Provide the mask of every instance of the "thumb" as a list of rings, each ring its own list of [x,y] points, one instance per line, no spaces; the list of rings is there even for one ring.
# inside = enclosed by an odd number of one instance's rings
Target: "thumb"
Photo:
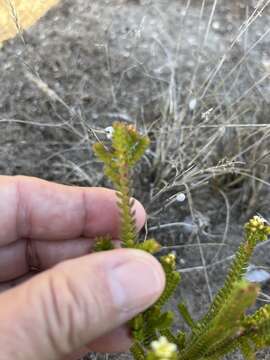
[[[7,360],[12,358],[29,360],[36,359],[45,360],[61,359],[102,335],[123,324],[156,301],[164,288],[165,280],[161,266],[156,259],[143,251],[127,249],[116,250],[88,255],[81,258],[66,261],[39,275],[27,282],[15,288],[4,293],[0,297],[0,338],[1,360]]]

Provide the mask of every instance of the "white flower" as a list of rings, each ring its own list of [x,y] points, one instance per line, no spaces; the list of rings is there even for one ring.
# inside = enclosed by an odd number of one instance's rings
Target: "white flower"
[[[196,109],[195,108],[197,107],[197,100],[196,98],[192,98],[189,102],[188,107],[189,105],[189,109],[192,111]]]
[[[183,193],[178,193],[176,197],[176,201],[180,202],[184,202],[186,198],[185,194]]]
[[[110,127],[106,127],[104,130],[106,134],[106,136],[108,139],[112,139],[113,134],[114,130],[112,126],[108,126]]]
[[[258,229],[261,230],[265,227],[265,221],[262,217],[255,215],[249,222],[251,226],[255,229],[254,231]]]
[[[151,344],[152,349],[155,355],[159,358],[163,360],[171,359],[174,354],[177,350],[177,346],[174,344],[169,342],[165,336],[161,336],[157,341],[153,341]]]

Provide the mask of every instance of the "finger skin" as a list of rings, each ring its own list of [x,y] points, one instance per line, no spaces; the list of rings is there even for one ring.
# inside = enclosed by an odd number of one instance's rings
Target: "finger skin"
[[[25,256],[27,239],[21,237],[27,235],[30,239],[34,235],[33,243],[41,262],[41,268],[46,269],[61,261],[86,254],[91,251],[94,239],[83,236],[90,235],[94,237],[105,234],[118,235],[119,231],[119,219],[118,208],[116,204],[117,199],[113,190],[96,188],[84,189],[56,184],[33,178],[23,177],[8,177],[0,176],[0,196],[7,204],[0,223],[3,231],[0,235],[0,281],[6,281],[0,285],[0,291],[8,289],[24,280],[28,275],[9,283],[5,280],[14,279],[27,273],[28,269]],[[18,312],[27,316],[27,310],[23,309],[25,303],[22,298],[29,298],[29,293],[36,297],[37,280],[41,284],[47,281],[40,281],[40,275],[17,289],[8,291],[0,296],[0,306],[5,313],[5,317],[0,313],[1,320],[0,331],[10,341],[7,329],[9,323],[20,323],[20,316],[15,316]],[[90,350],[94,351],[117,352],[127,350],[132,342],[127,326],[121,326],[109,332],[104,330],[106,334],[99,337],[86,345],[77,354],[71,356],[72,359],[82,355]],[[145,212],[141,205],[136,200],[135,205],[137,228],[141,228],[145,220]],[[13,356],[19,359],[16,348],[12,342],[7,358]],[[29,327],[34,327],[35,321],[26,321],[22,325],[22,333]],[[78,226],[80,222],[79,228],[84,228],[79,232],[82,236],[76,238],[69,237],[75,234],[74,227]],[[22,351],[22,359],[31,358]],[[31,308],[31,297],[26,306]],[[7,316],[12,313],[14,318],[12,319]],[[50,223],[51,233],[47,230]],[[90,205],[85,207],[86,200]],[[114,242],[119,246],[119,240]],[[84,206],[83,211],[78,208]],[[70,216],[74,221],[70,222]],[[17,330],[21,332],[18,325]],[[66,203],[71,199],[70,203]],[[92,222],[92,226],[88,225]]]
[[[60,262],[70,259],[79,257],[88,254],[92,252],[95,241],[94,239],[86,238],[78,238],[76,239],[58,241],[32,241],[32,246],[35,252],[38,262],[38,266],[39,270],[45,270],[55,265]],[[24,275],[29,272],[29,265],[27,262],[26,253],[27,239],[23,239],[13,243],[0,247],[0,284],[15,279]],[[120,248],[120,241],[112,239],[116,248]]]
[[[87,348],[91,351],[103,353],[110,352],[123,352],[128,351],[131,345],[132,345],[132,341],[131,332],[128,326],[122,326],[102,336],[88,344]]]
[[[14,177],[0,176],[0,213],[0,283],[15,279],[26,274],[29,270],[29,259],[27,259],[27,246],[29,239],[39,261],[40,270],[46,269],[64,260],[85,255],[91,251],[96,236],[109,234],[115,239],[119,239],[119,226],[120,222],[116,196],[113,190],[102,188],[85,188],[62,185],[34,178],[21,176]],[[145,221],[145,211],[139,202],[135,201],[134,208],[135,212],[137,229],[141,228]]]
[[[127,352],[132,344],[132,340],[130,330],[127,326],[122,326],[118,328],[92,342],[85,347],[74,353],[66,358],[64,360],[76,360],[80,359],[90,352],[109,353]]]
[[[152,256],[142,251],[130,249],[119,249],[102,253],[96,253],[72,260],[66,261],[20,285],[0,295],[0,338],[1,360],[16,358],[16,360],[35,360],[61,360],[90,343],[124,324],[138,313],[144,310],[158,299],[165,286],[165,277],[160,263]]]
[[[116,239],[119,235],[119,211],[117,205],[117,199],[115,191],[103,188],[85,188],[58,184],[35,178],[20,176],[15,177],[5,176],[0,176],[0,211],[1,215],[0,220],[0,246],[9,244],[21,238],[29,238],[37,240],[67,240],[82,237],[93,238],[100,235],[109,234]],[[136,217],[138,229],[144,224],[145,218],[145,213],[141,204],[136,201],[135,206]]]

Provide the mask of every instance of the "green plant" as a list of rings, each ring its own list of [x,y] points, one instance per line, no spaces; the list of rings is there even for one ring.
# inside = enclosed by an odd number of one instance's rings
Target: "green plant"
[[[251,315],[246,315],[246,311],[255,303],[259,290],[259,286],[244,279],[247,266],[257,244],[266,240],[270,232],[270,227],[260,216],[254,216],[245,226],[245,235],[244,240],[237,252],[233,263],[223,286],[218,292],[205,316],[200,321],[194,321],[183,303],[179,304],[178,309],[182,317],[190,328],[190,332],[173,331],[174,312],[170,311],[163,311],[164,306],[173,294],[180,281],[180,275],[176,270],[174,253],[159,257],[166,275],[166,285],[163,293],[154,305],[130,321],[134,341],[131,351],[136,360],[164,360],[168,359],[189,360],[216,360],[221,359],[227,354],[239,349],[247,360],[255,359],[255,354],[258,349],[270,346],[270,305],[265,305]],[[113,126],[112,136],[108,144],[98,143],[94,145],[94,152],[104,164],[104,171],[106,175],[112,182],[117,192],[119,209],[121,218],[121,235],[122,247],[139,249],[155,254],[160,249],[160,245],[153,239],[139,241],[136,233],[134,213],[132,209],[133,203],[131,196],[131,171],[142,156],[149,144],[149,139],[145,136],[140,135],[133,126],[117,122]],[[96,246],[96,251],[101,251],[113,249],[112,239],[108,236],[97,239]]]

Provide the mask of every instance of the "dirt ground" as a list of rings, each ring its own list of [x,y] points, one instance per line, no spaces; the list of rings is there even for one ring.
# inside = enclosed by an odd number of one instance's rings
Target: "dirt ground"
[[[179,270],[182,274],[181,286],[172,306],[185,299],[194,318],[199,318],[208,307],[210,299],[221,285],[232,256],[242,237],[242,226],[251,215],[258,212],[270,219],[270,159],[269,154],[270,114],[270,2],[250,0],[242,1],[154,0],[94,0],[90,2],[79,0],[64,0],[59,6],[52,10],[37,24],[19,37],[4,44],[0,51],[0,146],[0,173],[10,175],[21,174],[35,176],[62,183],[86,186],[109,185],[102,175],[100,166],[92,156],[91,146],[99,132],[116,120],[135,122],[142,131],[147,131],[153,143],[137,172],[135,184],[135,194],[145,205],[149,213],[148,232],[162,242],[165,252],[168,248],[176,250]],[[252,264],[270,267],[270,249],[267,243],[257,249]],[[179,192],[185,194],[187,200],[178,203],[176,196]],[[270,353],[265,352],[257,358],[270,360]],[[92,353],[88,359],[106,356]],[[269,294],[267,283],[262,292]],[[229,359],[241,359],[236,353]],[[115,358],[127,358],[127,353]]]

